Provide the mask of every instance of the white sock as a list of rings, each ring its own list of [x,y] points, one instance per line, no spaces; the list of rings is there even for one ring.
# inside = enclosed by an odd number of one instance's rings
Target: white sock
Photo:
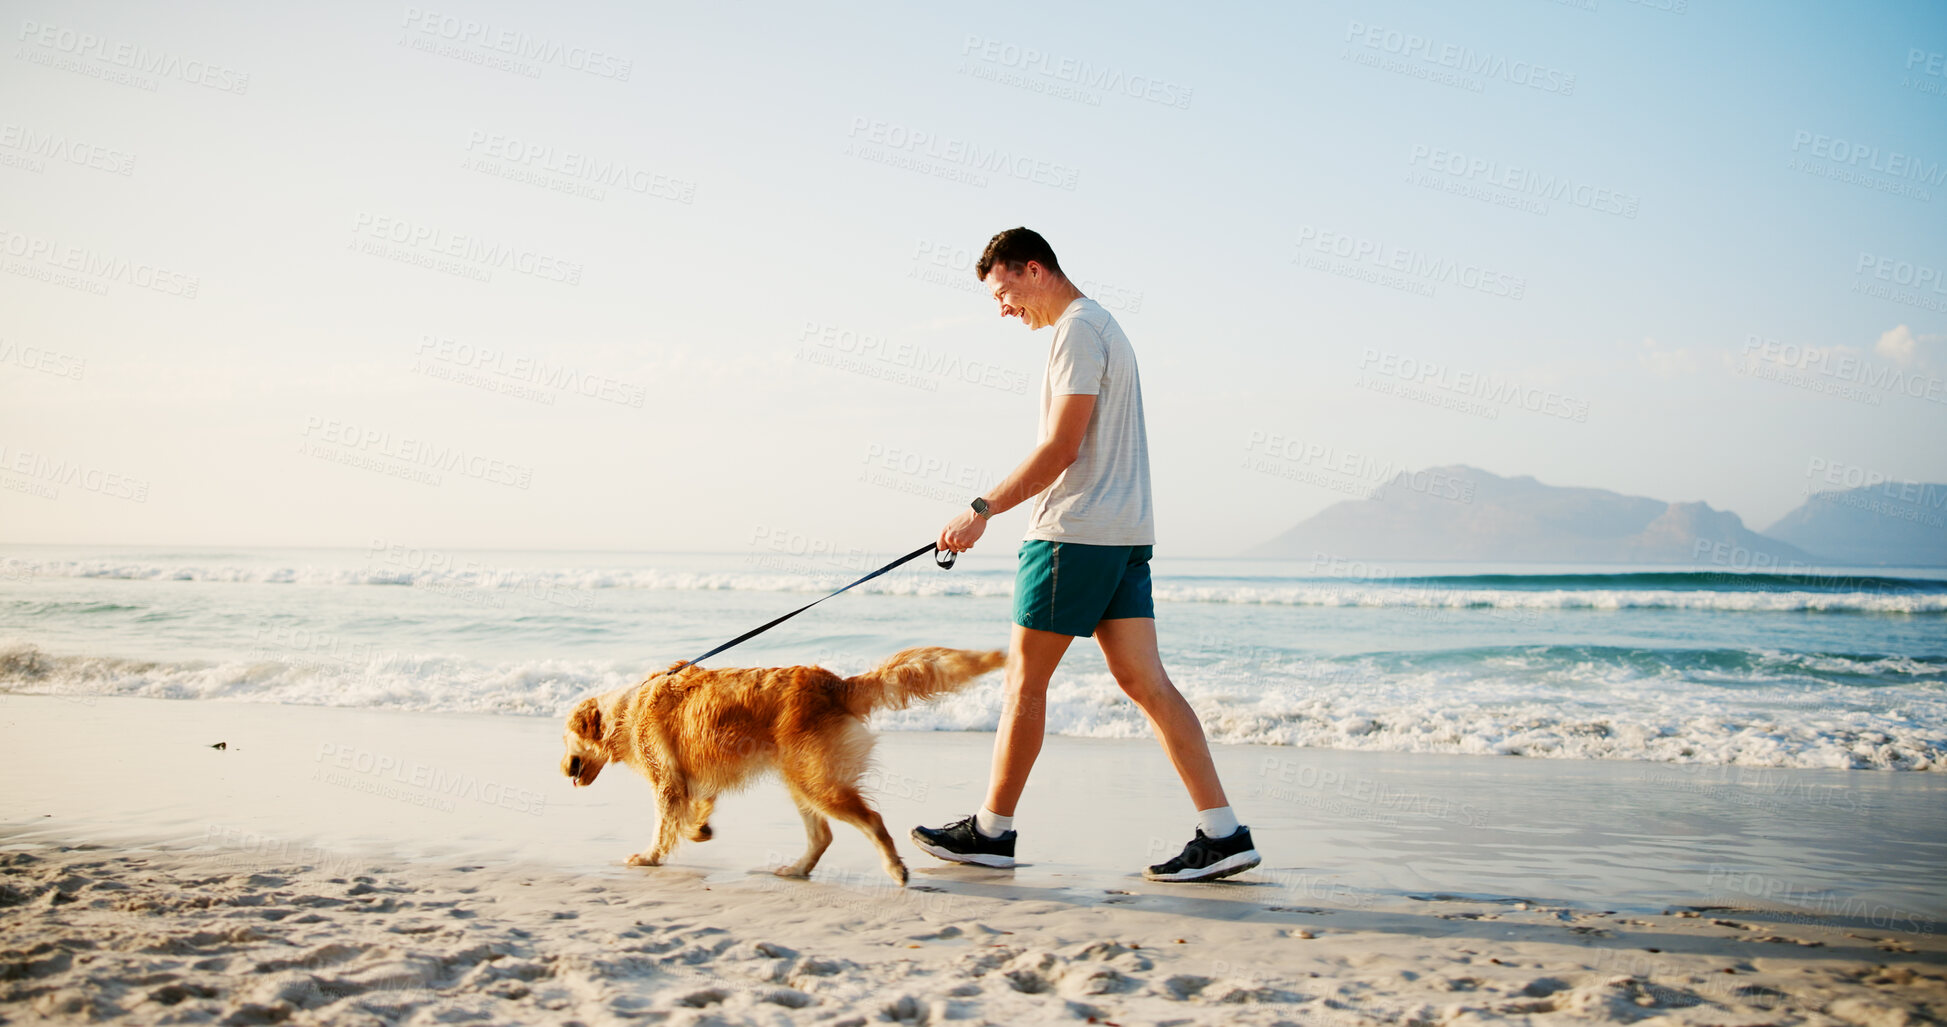
[[[1198,811],[1199,825],[1206,837],[1217,839],[1230,837],[1240,826],[1231,806],[1224,806]]]
[[[1001,816],[983,807],[977,812],[975,826],[978,831],[989,838],[999,838],[1012,828],[1013,820],[1012,816]]]

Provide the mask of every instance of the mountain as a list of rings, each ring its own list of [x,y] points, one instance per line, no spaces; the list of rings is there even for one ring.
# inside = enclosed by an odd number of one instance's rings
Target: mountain
[[[1800,547],[1748,530],[1737,515],[1699,502],[1673,503],[1598,489],[1549,486],[1530,476],[1503,477],[1469,466],[1451,466],[1399,474],[1366,499],[1336,503],[1244,555],[1287,559],[1340,558],[1403,561],[1553,562],[1566,563],[1645,563],[1717,566],[1740,571],[1826,563]]]
[[[1901,482],[1817,493],[1768,529],[1767,535],[1831,557],[1837,563],[1873,566],[1947,566],[1947,485]]]

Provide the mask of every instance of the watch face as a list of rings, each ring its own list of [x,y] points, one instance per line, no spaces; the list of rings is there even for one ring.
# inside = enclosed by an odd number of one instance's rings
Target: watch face
[[[977,497],[972,501],[971,505],[975,512],[982,516],[987,516],[989,512],[989,504],[982,498]]]

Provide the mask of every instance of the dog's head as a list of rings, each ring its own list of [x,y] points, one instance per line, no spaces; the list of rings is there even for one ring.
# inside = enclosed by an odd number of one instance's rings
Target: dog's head
[[[564,735],[566,752],[562,760],[562,771],[577,787],[589,785],[594,781],[609,759],[608,750],[603,743],[604,729],[603,715],[598,699],[591,697],[581,701],[569,715]]]

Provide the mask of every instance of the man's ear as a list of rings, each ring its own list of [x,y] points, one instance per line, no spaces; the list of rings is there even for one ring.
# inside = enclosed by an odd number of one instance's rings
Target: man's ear
[[[592,742],[599,741],[602,736],[602,718],[599,703],[592,697],[582,701],[573,711],[569,719],[569,729],[578,736]]]

